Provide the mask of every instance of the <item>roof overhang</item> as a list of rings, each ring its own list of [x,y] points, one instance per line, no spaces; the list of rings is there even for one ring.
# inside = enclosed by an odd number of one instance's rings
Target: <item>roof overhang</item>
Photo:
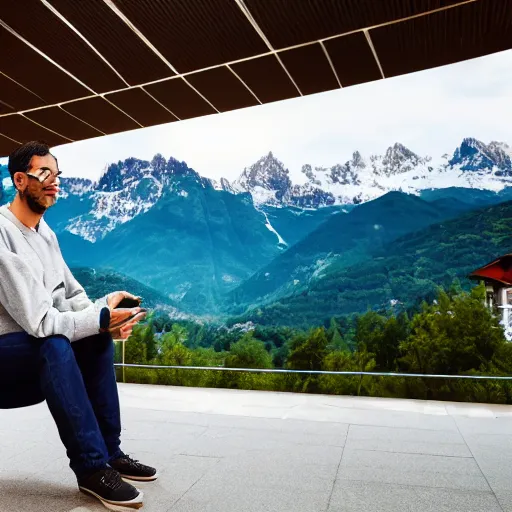
[[[0,18],[0,155],[6,155],[26,140],[44,139],[52,146],[123,131],[228,111],[360,84],[448,64],[512,48],[512,0],[127,0],[2,0]]]
[[[512,254],[507,254],[499,258],[472,272],[468,277],[475,280],[482,280],[491,282],[500,286],[512,286]]]

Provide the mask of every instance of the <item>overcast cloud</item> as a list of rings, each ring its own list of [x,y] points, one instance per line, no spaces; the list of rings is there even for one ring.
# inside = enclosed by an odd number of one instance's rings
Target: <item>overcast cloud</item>
[[[451,153],[464,137],[472,136],[486,142],[498,140],[512,144],[512,50],[489,56],[435,69],[329,92],[256,107],[148,128],[65,145],[54,149],[62,171],[68,176],[78,176],[97,180],[109,163],[131,157],[150,159],[158,152],[184,161],[205,177],[235,179],[243,169],[270,151],[287,166],[293,177],[299,177],[302,164],[327,166],[345,162],[356,148],[364,154],[382,153],[395,142],[400,142],[419,154],[438,158],[445,152]]]

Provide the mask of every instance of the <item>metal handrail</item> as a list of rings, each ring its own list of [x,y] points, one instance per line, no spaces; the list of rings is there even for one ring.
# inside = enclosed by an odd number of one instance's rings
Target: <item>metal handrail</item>
[[[123,369],[127,367],[154,369],[172,369],[195,370],[230,371],[261,373],[295,373],[304,374],[337,375],[358,375],[400,377],[417,377],[436,378],[459,379],[492,380],[512,380],[512,376],[496,376],[474,375],[453,375],[431,374],[420,374],[384,372],[343,371],[305,370],[281,369],[274,368],[270,369],[240,368],[230,368],[214,366],[208,366],[204,367],[198,366],[183,366],[161,365],[148,365],[124,363],[114,363],[114,366],[123,367]]]

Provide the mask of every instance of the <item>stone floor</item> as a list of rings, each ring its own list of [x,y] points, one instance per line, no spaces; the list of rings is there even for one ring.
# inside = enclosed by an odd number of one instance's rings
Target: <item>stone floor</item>
[[[123,449],[143,462],[158,466],[161,476],[156,482],[140,484],[145,494],[144,510],[158,512],[342,512],[389,511],[512,512],[512,407],[506,406],[278,393],[119,384],[124,424]],[[87,512],[107,510],[95,500],[79,493],[54,424],[44,403],[35,407],[0,412],[0,512]]]

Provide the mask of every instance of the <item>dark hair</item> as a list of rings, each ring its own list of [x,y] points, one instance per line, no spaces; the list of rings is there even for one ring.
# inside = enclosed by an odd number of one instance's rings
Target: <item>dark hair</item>
[[[30,141],[20,146],[9,155],[8,166],[8,170],[14,185],[14,174],[17,172],[27,172],[30,167],[30,163],[33,156],[45,156],[49,154],[54,157],[57,163],[55,156],[51,154],[49,145],[42,141]]]

